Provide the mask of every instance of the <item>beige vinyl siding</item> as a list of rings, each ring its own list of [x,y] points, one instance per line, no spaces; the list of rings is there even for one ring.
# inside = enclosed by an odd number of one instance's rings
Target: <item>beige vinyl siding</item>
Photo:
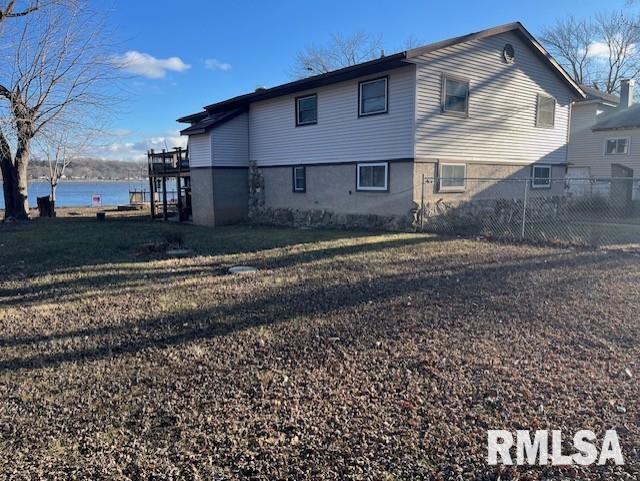
[[[569,163],[575,167],[588,167],[592,176],[599,177],[611,177],[611,164],[615,163],[624,165],[634,170],[634,176],[640,176],[640,129],[630,129],[603,131],[592,131],[593,125],[609,113],[613,112],[616,108],[594,103],[582,104],[578,103],[573,105],[571,134],[569,146]],[[625,138],[629,139],[629,153],[624,155],[605,155],[605,145],[606,139]]]
[[[550,67],[544,63],[512,31],[488,38],[455,45],[416,58],[417,70],[416,119],[416,158],[497,163],[559,163],[566,162],[571,91],[554,73]],[[468,79],[470,86],[468,119],[441,113],[441,90],[443,73]],[[546,94],[556,99],[555,124],[553,128],[536,128],[537,94]],[[515,47],[515,62],[507,65],[502,58],[503,48],[507,42]]]
[[[206,134],[190,135],[188,141],[190,167],[209,167],[212,165],[211,152],[211,137],[209,133]]]
[[[217,167],[224,166],[230,167],[239,166],[248,166],[249,160],[248,119],[248,114],[244,113],[212,129],[211,138],[212,165]]]
[[[290,95],[251,104],[249,116],[250,134],[250,157],[259,165],[283,165],[396,159],[413,157],[413,132],[415,81],[415,69],[413,64],[383,73],[364,77]],[[388,113],[363,117],[358,117],[358,81],[388,76]],[[295,127],[295,97],[318,93],[318,124]]]

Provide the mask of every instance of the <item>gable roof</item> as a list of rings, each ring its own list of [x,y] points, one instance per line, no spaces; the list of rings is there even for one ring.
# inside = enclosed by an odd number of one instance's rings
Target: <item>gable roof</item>
[[[580,86],[570,76],[526,29],[520,22],[515,22],[430,44],[348,67],[298,80],[267,89],[262,89],[205,106],[204,111],[179,118],[177,122],[189,122],[200,121],[215,113],[222,112],[248,105],[252,102],[268,99],[299,92],[383,71],[401,67],[410,64],[412,58],[457,44],[489,37],[508,32],[515,32],[531,49],[579,99],[584,99],[585,95]]]
[[[601,91],[596,88],[584,85],[580,85],[581,89],[583,90],[586,95],[586,101],[597,100],[615,104],[619,104],[620,100],[618,96],[616,95]]]

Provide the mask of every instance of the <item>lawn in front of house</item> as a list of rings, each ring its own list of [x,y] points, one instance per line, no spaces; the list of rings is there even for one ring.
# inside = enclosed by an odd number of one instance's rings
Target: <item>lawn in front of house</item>
[[[212,228],[154,222],[129,216],[100,222],[80,216],[0,226],[0,478],[29,479],[36,477],[110,479],[457,479],[546,479],[560,476],[607,480],[624,472],[637,476],[639,467],[638,382],[624,372],[640,375],[639,320],[640,258],[632,253],[521,246],[423,235],[289,229],[243,226]],[[612,427],[618,430],[627,464],[622,467],[561,467],[500,469],[486,465],[486,429],[562,429],[569,440],[578,429],[593,429],[600,435]],[[190,252],[178,258],[147,247],[150,243],[181,239]],[[256,275],[231,275],[226,272],[233,264],[258,266]]]

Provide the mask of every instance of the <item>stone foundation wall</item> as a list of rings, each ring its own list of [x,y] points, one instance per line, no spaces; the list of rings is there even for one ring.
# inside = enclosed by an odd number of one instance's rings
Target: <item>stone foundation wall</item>
[[[394,231],[405,231],[414,230],[417,210],[404,216],[386,216],[371,214],[352,214],[338,213],[325,210],[302,210],[282,208],[263,208],[254,210],[250,220],[255,223],[291,227],[316,227],[345,229],[349,228]]]
[[[481,199],[458,202],[448,202],[444,201],[426,202],[422,211],[417,214],[419,229],[428,232],[440,233],[452,235],[480,235],[496,237],[516,237],[521,235],[523,217],[528,226],[561,222],[568,215],[571,205],[569,196],[546,196],[527,200],[525,215],[524,199]]]

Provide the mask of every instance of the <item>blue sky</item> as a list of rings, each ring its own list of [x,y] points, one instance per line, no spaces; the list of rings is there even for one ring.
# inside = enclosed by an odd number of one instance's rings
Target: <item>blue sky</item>
[[[459,0],[455,2],[418,0],[386,2],[334,0],[322,2],[284,1],[265,2],[193,0],[181,2],[162,0],[113,0],[107,19],[118,37],[116,41],[123,57],[137,67],[128,79],[123,101],[111,120],[108,144],[97,156],[126,160],[140,159],[147,148],[161,148],[166,143],[170,148],[180,140],[177,133],[180,127],[174,120],[180,116],[200,110],[204,105],[253,90],[259,86],[273,86],[291,80],[290,70],[296,53],[310,43],[323,44],[332,33],[348,34],[359,31],[382,36],[387,54],[401,49],[410,35],[421,43],[428,43],[520,19],[535,36],[546,25],[568,15],[584,16],[608,9],[625,8],[625,0],[540,0],[535,2],[494,0],[484,1]],[[101,9],[105,2],[94,0]]]

